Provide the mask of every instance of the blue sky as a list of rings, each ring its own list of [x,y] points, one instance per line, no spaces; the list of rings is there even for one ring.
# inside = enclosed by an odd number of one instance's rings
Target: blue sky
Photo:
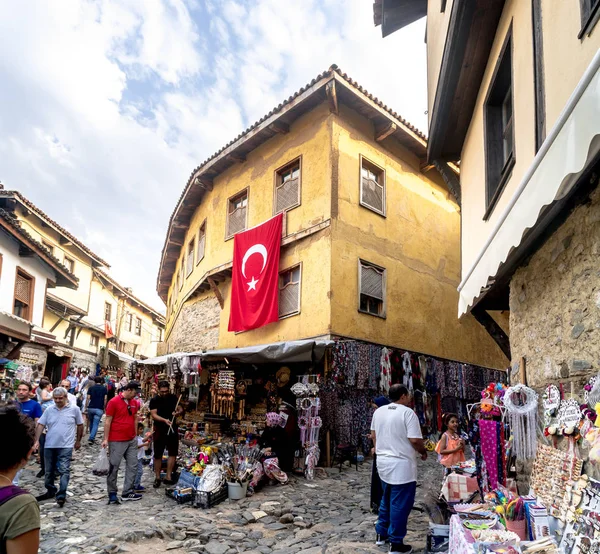
[[[6,188],[17,189],[111,264],[111,275],[155,307],[164,308],[155,291],[156,275],[169,217],[192,169],[291,94],[334,63],[416,126],[426,132],[425,20],[382,40],[380,29],[373,26],[371,0],[148,0],[74,1],[24,0],[0,4],[0,178]]]

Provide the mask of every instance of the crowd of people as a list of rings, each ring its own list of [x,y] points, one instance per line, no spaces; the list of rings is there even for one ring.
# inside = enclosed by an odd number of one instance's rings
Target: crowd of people
[[[90,378],[86,372],[79,375],[72,373],[53,390],[45,378],[41,380],[35,392],[31,384],[22,382],[16,389],[16,402],[0,407],[0,443],[15,445],[10,449],[3,449],[0,458],[0,554],[16,552],[24,554],[37,552],[39,541],[39,502],[54,500],[60,508],[66,503],[73,450],[79,450],[86,431],[90,445],[96,440],[101,418],[105,415],[102,445],[107,450],[109,469],[106,477],[108,504],[141,500],[144,489],[141,483],[144,453],[151,446],[154,453],[155,488],[175,482],[175,467],[179,444],[177,418],[183,411],[166,380],[159,382],[155,396],[149,400],[148,410],[153,429],[152,434],[146,432],[146,425],[142,416],[139,384],[120,375],[118,380],[107,380],[106,374]],[[371,426],[374,456],[371,501],[378,515],[376,545],[389,544],[390,552],[411,553],[413,548],[404,543],[409,515],[413,507],[417,481],[417,458],[428,459],[418,418],[411,408],[411,395],[404,385],[393,385],[389,391],[389,398],[381,397],[374,400],[375,408]],[[278,421],[280,414],[270,413],[267,418],[267,426],[259,440],[266,454],[257,465],[249,490],[250,495],[261,479],[267,477],[284,485],[289,477],[279,467],[278,454],[286,440]],[[464,443],[458,435],[458,417],[448,413],[444,419],[446,427],[437,448],[441,463],[446,467],[464,458]],[[42,469],[36,476],[44,477],[45,493],[36,498],[17,486],[22,469],[37,451]],[[124,459],[125,471],[122,490],[118,495],[119,467]],[[165,479],[161,479],[163,454],[166,449],[168,457]]]
[[[86,432],[89,444],[95,443],[101,419],[105,415],[102,446],[106,450],[109,461],[109,471],[106,479],[109,504],[140,500],[144,491],[142,484],[144,453],[154,442],[155,474],[154,488],[162,484],[161,473],[163,452],[166,448],[170,457],[164,484],[172,484],[179,438],[175,417],[183,411],[176,408],[177,398],[171,393],[168,381],[158,383],[158,394],[150,400],[149,411],[150,423],[140,413],[142,406],[139,383],[128,380],[120,370],[115,381],[105,370],[98,376],[89,378],[88,371],[72,372],[53,389],[47,378],[42,378],[35,388],[31,383],[20,382],[15,390],[16,398],[0,407],[0,443],[13,445],[12,449],[2,449],[0,456],[0,554],[30,554],[38,551],[40,522],[39,503],[53,499],[59,508],[66,504],[74,449],[79,451]],[[35,497],[18,486],[22,470],[34,454],[38,456],[41,468],[36,477],[44,479],[45,493]],[[125,472],[121,496],[118,493],[119,466],[125,460]],[[145,429],[152,424],[154,428],[152,437]]]

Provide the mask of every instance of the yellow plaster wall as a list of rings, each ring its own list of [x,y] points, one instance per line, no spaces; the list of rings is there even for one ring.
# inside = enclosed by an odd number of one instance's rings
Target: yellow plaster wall
[[[124,315],[122,320],[119,338],[122,341],[132,344],[137,345],[136,356],[155,357],[156,355],[158,340],[158,329],[151,316],[141,310],[130,302],[126,302],[124,308]],[[136,318],[138,317],[142,320],[141,335],[135,333]],[[132,331],[129,333],[127,322],[127,313],[131,313],[133,318],[132,325]]]
[[[169,301],[175,293],[175,300],[169,314],[166,331],[168,337],[179,308],[181,300],[209,270],[232,261],[233,253],[233,239],[225,241],[227,202],[230,197],[248,187],[248,227],[256,226],[273,216],[275,171],[288,162],[302,155],[301,196],[301,205],[287,213],[287,228],[288,234],[313,226],[330,218],[331,210],[331,165],[330,116],[327,106],[322,104],[296,121],[288,134],[276,136],[247,155],[247,162],[236,164],[215,179],[213,189],[206,194],[193,216],[177,266],[181,265],[182,255],[186,254],[189,241],[196,237],[201,224],[206,220],[206,238],[205,257],[198,265],[195,260],[193,273],[186,278],[181,291],[175,291],[176,275],[174,273],[169,293]],[[237,336],[236,343],[251,344],[250,333]],[[290,327],[295,323],[285,322],[281,326]],[[324,322],[319,322],[319,330],[325,326]],[[281,269],[286,267],[283,257]]]
[[[332,333],[403,348],[451,359],[493,367],[504,368],[507,361],[496,344],[481,326],[470,316],[456,320],[460,266],[459,243],[460,219],[456,204],[448,198],[447,190],[439,183],[436,173],[430,172],[427,177],[419,171],[419,159],[399,146],[394,148],[395,156],[374,141],[372,124],[355,113],[344,110],[342,118],[335,118],[334,135],[339,151],[339,216],[332,228]],[[358,261],[359,257],[387,269],[387,319],[358,312]],[[385,169],[387,216],[383,216],[359,205],[359,158],[360,154]]]
[[[427,77],[428,99],[428,120],[430,124],[433,111],[433,107],[445,45],[453,3],[453,0],[447,0],[446,7],[444,12],[440,12],[441,0],[429,0],[428,3],[426,39],[427,45]]]
[[[468,271],[531,164],[535,155],[535,119],[533,45],[531,3],[519,0],[508,0],[505,5],[488,62],[471,122],[462,151],[461,174],[462,202],[462,262],[463,274]],[[580,41],[577,37],[581,26],[579,6],[578,2],[542,2],[542,8],[546,111],[546,135],[550,132],[565,104],[600,45],[600,26],[597,25],[592,35]],[[484,134],[484,121],[483,112],[484,102],[499,55],[511,22],[513,27],[513,113],[516,161],[511,175],[489,219],[484,222],[483,217],[486,210]]]

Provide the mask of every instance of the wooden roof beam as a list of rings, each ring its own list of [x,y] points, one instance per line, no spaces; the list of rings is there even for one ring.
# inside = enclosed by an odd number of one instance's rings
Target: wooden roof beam
[[[228,157],[232,160],[238,163],[244,163],[246,160],[246,155],[242,153],[240,153],[232,152]]]
[[[378,143],[391,135],[396,132],[397,128],[397,124],[391,122],[386,125],[381,127],[376,127],[375,132],[375,139]]]
[[[222,310],[223,310],[224,306],[224,300],[222,295],[218,287],[216,282],[210,277],[208,277],[207,280],[210,287],[210,288],[217,299]]]
[[[289,133],[289,125],[283,122],[279,121],[275,121],[269,125],[268,128],[272,131],[279,134],[285,134]]]
[[[194,180],[194,185],[199,188],[206,191],[212,191],[213,189],[213,180],[203,175],[196,177],[195,182]]]
[[[334,79],[326,84],[326,94],[329,101],[329,109],[331,113],[338,114],[339,110],[338,109],[338,102],[335,81]]]
[[[176,246],[183,246],[184,243],[182,239],[180,240],[172,238],[174,237],[169,237],[169,244],[172,244]]]

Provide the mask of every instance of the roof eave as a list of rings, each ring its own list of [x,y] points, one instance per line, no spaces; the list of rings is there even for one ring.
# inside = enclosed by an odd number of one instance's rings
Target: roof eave
[[[427,15],[427,0],[376,0],[373,4],[373,13],[375,26],[381,25],[382,29],[382,37],[386,37],[391,34],[405,27]]]

